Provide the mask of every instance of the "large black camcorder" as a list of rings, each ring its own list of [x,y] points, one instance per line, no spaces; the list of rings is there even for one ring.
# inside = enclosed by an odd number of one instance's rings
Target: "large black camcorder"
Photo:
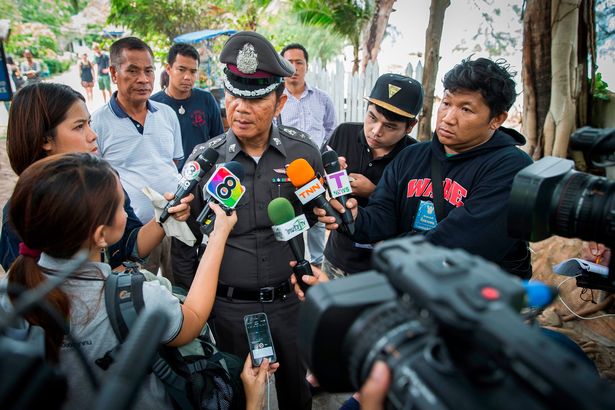
[[[543,240],[552,235],[557,235],[599,242],[612,248],[615,244],[615,182],[606,178],[575,171],[573,161],[554,157],[545,157],[520,171],[514,179],[509,203],[508,228],[511,237],[533,241]],[[571,137],[571,147],[581,149],[596,166],[608,165],[604,161],[615,152],[615,129],[600,130],[584,127],[575,132]],[[615,292],[615,260],[611,259],[608,278],[587,271],[577,278],[577,286],[605,290]]]
[[[431,245],[422,236],[384,241],[374,249],[373,264],[375,270],[319,285],[310,290],[300,313],[300,350],[304,360],[325,390],[333,392],[357,391],[366,379],[375,360],[385,360],[392,372],[392,382],[388,393],[387,408],[392,409],[576,409],[611,409],[615,400],[615,390],[605,381],[600,379],[595,369],[569,349],[548,337],[540,328],[527,325],[519,313],[525,302],[525,290],[520,280],[505,273],[496,265],[460,250],[448,250]]]

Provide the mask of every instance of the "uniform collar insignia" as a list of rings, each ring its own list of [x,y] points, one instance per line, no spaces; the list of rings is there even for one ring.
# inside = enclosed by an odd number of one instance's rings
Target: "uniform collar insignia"
[[[229,149],[228,149],[230,153],[234,153],[236,149],[236,144],[231,144],[230,146],[229,144]]]
[[[237,58],[237,62],[236,66],[239,71],[245,74],[252,74],[256,72],[258,65],[258,55],[255,50],[254,46],[250,43],[245,43],[241,50],[239,50]]]
[[[401,88],[397,86],[390,84],[388,84],[388,94],[389,98],[392,98],[395,94],[401,90]]]
[[[279,138],[275,137],[274,136],[273,141],[277,147],[278,146],[281,145],[281,142]]]

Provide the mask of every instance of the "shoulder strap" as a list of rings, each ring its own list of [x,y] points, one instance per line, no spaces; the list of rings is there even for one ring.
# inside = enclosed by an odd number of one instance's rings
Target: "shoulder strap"
[[[139,313],[144,308],[143,293],[143,283],[145,279],[141,273],[112,272],[108,277],[105,283],[105,299],[106,307],[111,326],[121,343],[125,341],[128,335],[130,329],[134,323]]]
[[[441,172],[441,164],[432,153],[431,158],[431,177],[433,198],[435,210],[438,223],[444,219],[444,201],[443,186]]]
[[[126,272],[112,272],[105,281],[105,303],[110,323],[121,344],[126,340],[130,329],[134,324],[139,313],[144,308],[143,291],[143,284],[145,277],[139,272],[130,269]],[[173,401],[182,409],[194,409],[186,394],[186,381],[177,374],[161,356],[157,354],[152,365],[152,371],[163,383],[167,392]],[[107,353],[102,359],[104,367],[99,364],[105,370],[114,360],[118,346]]]

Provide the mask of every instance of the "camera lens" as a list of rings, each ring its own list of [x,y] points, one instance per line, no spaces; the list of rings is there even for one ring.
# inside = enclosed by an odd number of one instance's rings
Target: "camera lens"
[[[344,340],[343,354],[348,362],[349,373],[353,386],[358,389],[367,377],[375,360],[379,358],[385,359],[389,356],[400,355],[401,346],[405,344],[403,357],[408,353],[407,345],[416,344],[415,351],[422,347],[426,344],[422,341],[427,333],[426,327],[419,321],[416,311],[406,304],[396,301],[367,310],[353,323]]]
[[[603,178],[577,172],[571,172],[559,185],[559,192],[554,193],[552,201],[551,224],[553,233],[567,237],[575,237],[607,243],[611,243],[615,236],[614,218],[615,214],[615,183]]]

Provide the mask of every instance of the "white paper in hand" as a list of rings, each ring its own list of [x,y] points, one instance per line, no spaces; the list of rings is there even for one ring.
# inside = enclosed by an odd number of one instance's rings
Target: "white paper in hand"
[[[189,246],[193,246],[197,240],[186,223],[175,220],[171,215],[162,225],[163,228],[167,236],[174,237]],[[154,190],[148,187],[143,187],[142,192],[151,200],[155,213],[155,219],[159,220],[163,210],[168,201],[160,194]]]

